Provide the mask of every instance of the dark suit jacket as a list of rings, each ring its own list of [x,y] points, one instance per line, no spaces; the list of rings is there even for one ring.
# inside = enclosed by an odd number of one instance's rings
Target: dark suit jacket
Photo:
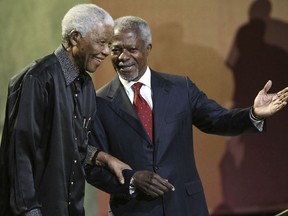
[[[166,216],[193,216],[208,215],[206,203],[202,185],[196,168],[193,147],[193,138],[192,125],[207,133],[223,135],[235,135],[249,131],[256,131],[249,117],[249,109],[236,109],[229,111],[218,105],[215,101],[211,100],[192,83],[188,77],[165,74],[152,71],[151,78],[154,122],[154,139],[152,143],[139,120],[135,111],[125,92],[124,88],[117,77],[97,92],[98,119],[95,120],[91,138],[91,144],[108,152],[131,166],[134,171],[124,171],[126,185],[120,185],[112,174],[103,168],[86,166],[87,179],[89,183],[111,194],[110,205],[115,216],[127,215],[132,216],[162,216],[164,211]],[[176,190],[168,193],[157,199],[152,199],[137,191],[135,196],[129,196],[129,180],[136,170],[147,170],[152,171],[167,179],[175,186]]]

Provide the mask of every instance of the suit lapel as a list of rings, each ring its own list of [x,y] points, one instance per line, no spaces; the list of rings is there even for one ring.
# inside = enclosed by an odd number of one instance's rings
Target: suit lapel
[[[124,88],[119,80],[120,79],[116,76],[114,80],[112,80],[109,86],[106,96],[110,102],[111,109],[131,127],[141,135],[146,141],[151,143],[151,141],[143,126],[126,93]],[[167,111],[167,107],[169,103],[169,93],[172,87],[172,83],[162,77],[157,73],[151,70],[151,80],[153,107],[153,112],[154,142],[155,154],[158,150],[157,139],[161,136],[161,132]]]
[[[151,142],[148,135],[145,130],[141,123],[141,122],[128,97],[126,93],[124,88],[118,78],[117,76],[111,83],[111,84],[106,97],[108,97],[111,102],[110,105],[111,109],[131,127],[136,131],[145,139],[149,142]]]
[[[160,76],[159,75],[159,74],[152,71],[151,72],[151,83],[153,95],[153,108],[154,128],[154,143],[155,155],[157,155],[158,150],[159,146],[157,141],[161,135],[162,127],[165,131],[165,128],[163,128],[163,123],[165,122],[165,118],[167,110],[167,106],[168,106],[170,100],[169,93],[172,87],[172,83],[169,81]]]

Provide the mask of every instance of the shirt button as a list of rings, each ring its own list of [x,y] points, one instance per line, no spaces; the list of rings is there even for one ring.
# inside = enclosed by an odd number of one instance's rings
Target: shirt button
[[[71,185],[75,184],[73,183],[75,182],[71,182]]]
[[[71,202],[68,202],[68,205],[71,205]]]
[[[77,163],[77,160],[74,160],[74,163]]]

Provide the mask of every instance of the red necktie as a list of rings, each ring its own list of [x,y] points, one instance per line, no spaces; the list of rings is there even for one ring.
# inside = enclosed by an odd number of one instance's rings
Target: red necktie
[[[145,128],[151,140],[152,142],[153,140],[153,123],[152,111],[146,100],[141,96],[140,92],[140,88],[141,88],[143,84],[138,82],[139,83],[135,83],[132,87],[134,91],[134,97],[133,104],[143,125]]]

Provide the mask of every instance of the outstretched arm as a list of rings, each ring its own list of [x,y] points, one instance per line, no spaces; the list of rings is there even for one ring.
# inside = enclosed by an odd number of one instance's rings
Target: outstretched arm
[[[272,81],[270,79],[265,85],[263,89],[259,91],[259,92],[254,101],[253,108],[253,113],[257,118],[262,119],[266,118],[273,115],[274,114],[283,108],[287,105],[288,97],[288,87],[287,87],[280,91],[276,93],[268,93],[272,85]]]

